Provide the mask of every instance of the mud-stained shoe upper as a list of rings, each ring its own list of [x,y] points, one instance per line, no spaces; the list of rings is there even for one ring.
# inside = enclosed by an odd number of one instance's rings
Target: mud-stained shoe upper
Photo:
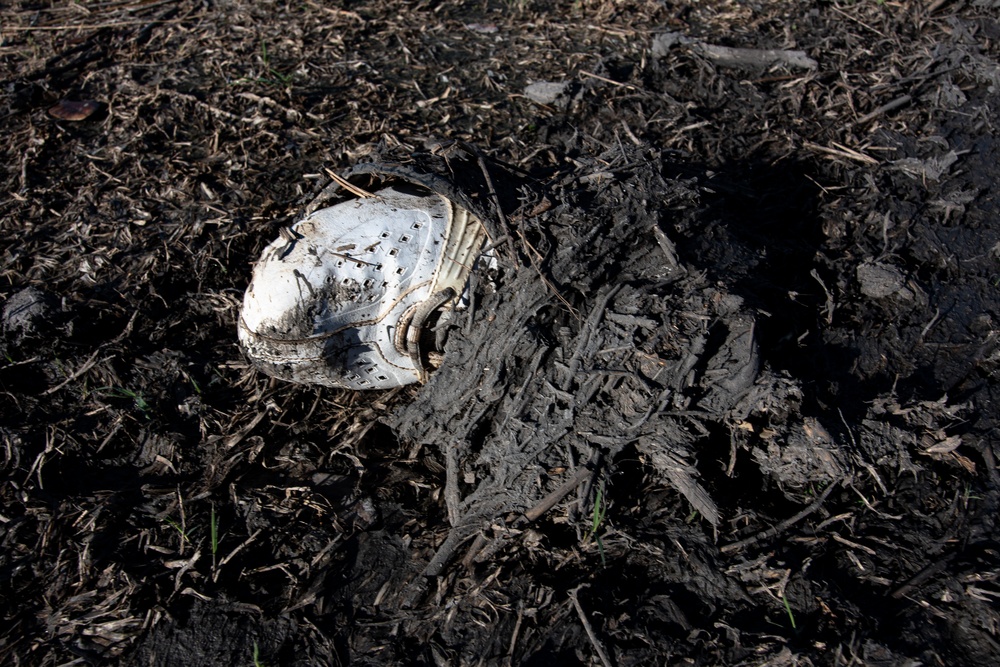
[[[417,307],[448,287],[461,294],[486,234],[478,219],[438,194],[420,194],[391,187],[378,191],[374,197],[355,199],[316,211],[266,248],[256,266],[245,296],[239,324],[239,340],[255,365],[266,373],[286,380],[355,389],[389,388],[416,382],[421,375],[413,358],[400,347],[400,327]]]

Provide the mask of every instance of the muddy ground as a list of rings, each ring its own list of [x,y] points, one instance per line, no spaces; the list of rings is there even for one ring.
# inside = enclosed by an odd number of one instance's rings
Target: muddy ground
[[[994,2],[482,2],[14,2],[1,9],[0,390],[0,658],[9,665],[252,665],[427,664],[986,665],[1000,662],[997,426],[1000,215],[995,127],[1000,105],[1000,11]],[[251,368],[236,344],[235,321],[255,258],[339,171],[388,156],[434,161],[457,139],[483,151],[470,165],[521,178],[523,206],[510,214],[499,272],[476,286],[480,305],[450,334],[445,364],[425,386],[359,394],[274,381]]]

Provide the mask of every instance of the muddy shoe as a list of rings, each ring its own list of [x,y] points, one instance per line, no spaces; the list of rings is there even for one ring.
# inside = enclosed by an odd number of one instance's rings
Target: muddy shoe
[[[313,212],[268,246],[254,269],[252,281],[247,289],[239,322],[239,339],[251,360],[262,371],[285,380],[354,389],[384,389],[426,380],[429,358],[421,339],[442,311],[451,309],[463,291],[487,234],[477,217],[447,198],[418,186],[398,184],[339,204]]]

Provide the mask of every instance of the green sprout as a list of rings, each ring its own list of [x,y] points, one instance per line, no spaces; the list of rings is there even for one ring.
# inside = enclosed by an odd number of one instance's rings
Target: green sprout
[[[215,512],[214,504],[211,509],[210,520],[210,528],[211,550],[213,561],[213,569],[215,566],[215,562],[218,549],[218,518]]]
[[[791,608],[787,598],[782,591],[782,600],[793,630],[796,630],[797,628],[796,622]]]
[[[266,42],[262,38],[261,43],[261,59],[264,71],[262,76],[252,77],[242,77],[231,83],[235,84],[254,83],[276,86],[286,86],[290,85],[293,79],[294,74],[284,74],[280,72],[271,65],[270,53],[268,51]],[[224,272],[226,267],[222,267]]]
[[[292,74],[283,74],[279,72],[271,66],[270,56],[267,47],[266,43],[263,39],[261,42],[261,56],[267,76],[258,78],[257,82],[275,85],[280,84],[286,87],[292,80]]]
[[[164,521],[178,532],[182,540],[182,544],[185,542],[190,543],[190,539],[184,529],[176,522],[169,517],[165,517]]]
[[[591,527],[589,537],[595,539],[598,546],[602,567],[606,567],[606,555],[601,537],[597,532],[606,517],[607,506],[604,500],[603,487],[597,487],[592,513]]]
[[[202,390],[199,383],[197,381],[192,375],[188,373],[184,373],[185,376],[192,386],[192,387],[196,394],[200,396],[202,394]]]
[[[148,418],[151,405],[144,399],[142,395],[137,392],[127,388],[112,387],[108,386],[97,389],[96,392],[100,392],[114,397],[131,399],[136,408]]]

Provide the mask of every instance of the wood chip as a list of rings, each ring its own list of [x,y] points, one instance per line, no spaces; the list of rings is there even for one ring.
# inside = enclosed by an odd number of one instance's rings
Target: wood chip
[[[63,99],[47,110],[49,115],[60,120],[73,121],[81,121],[87,119],[101,108],[101,104],[92,100],[76,101]]]

